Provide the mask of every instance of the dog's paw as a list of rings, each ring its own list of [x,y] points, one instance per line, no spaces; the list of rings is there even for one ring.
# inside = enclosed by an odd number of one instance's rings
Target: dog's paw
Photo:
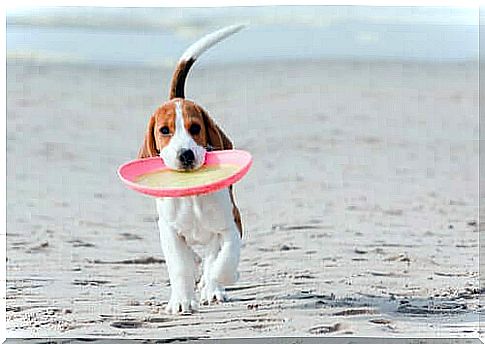
[[[225,302],[226,300],[226,296],[224,288],[216,283],[206,283],[202,289],[201,290],[201,299],[200,303],[203,305],[212,305],[210,304]]]
[[[187,297],[175,295],[171,296],[170,300],[167,305],[165,309],[166,313],[177,315],[175,314],[187,315],[191,314],[196,311],[197,311],[198,307],[198,303],[194,297]]]

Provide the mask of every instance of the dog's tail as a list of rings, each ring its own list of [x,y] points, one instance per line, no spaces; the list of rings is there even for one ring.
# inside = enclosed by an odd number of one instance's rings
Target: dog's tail
[[[246,25],[231,25],[214,32],[203,37],[189,47],[182,55],[178,62],[172,78],[170,89],[169,99],[178,98],[184,98],[185,96],[184,91],[185,81],[190,69],[195,62],[201,55],[203,53],[210,48],[227,37],[241,30]]]

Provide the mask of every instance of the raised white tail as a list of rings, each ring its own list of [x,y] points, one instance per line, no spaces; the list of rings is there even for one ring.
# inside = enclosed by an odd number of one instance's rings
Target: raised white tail
[[[182,55],[178,62],[172,78],[170,89],[169,99],[178,98],[185,98],[184,90],[186,78],[190,69],[197,59],[207,50],[219,42],[231,35],[241,30],[246,25],[231,25],[206,35],[190,46]]]

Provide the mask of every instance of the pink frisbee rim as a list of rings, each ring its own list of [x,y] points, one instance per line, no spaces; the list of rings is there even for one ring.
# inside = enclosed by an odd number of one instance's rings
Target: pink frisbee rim
[[[152,188],[135,183],[135,178],[143,174],[167,168],[160,157],[155,157],[143,159],[138,159],[127,162],[119,167],[117,173],[120,179],[131,189],[146,195],[157,197],[181,197],[206,194],[220,190],[234,184],[244,177],[249,170],[252,164],[252,156],[248,152],[241,150],[225,150],[221,151],[206,152],[206,159],[204,165],[213,165],[225,163],[239,166],[238,170],[230,176],[211,183],[185,188]]]

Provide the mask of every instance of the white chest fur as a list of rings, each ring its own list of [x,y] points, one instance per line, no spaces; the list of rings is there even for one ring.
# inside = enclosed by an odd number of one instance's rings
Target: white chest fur
[[[212,240],[213,236],[228,230],[235,225],[232,213],[232,207],[228,188],[223,190],[205,195],[174,198],[163,198],[157,199],[157,208],[160,219],[162,221],[178,234],[184,237],[188,244],[206,244]]]

